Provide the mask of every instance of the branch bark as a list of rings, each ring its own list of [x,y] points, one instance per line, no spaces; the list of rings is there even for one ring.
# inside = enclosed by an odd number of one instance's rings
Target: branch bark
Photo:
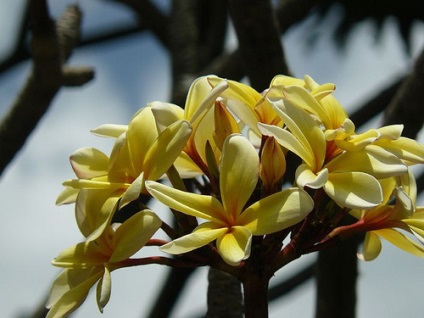
[[[404,124],[403,136],[415,139],[424,122],[423,107],[422,101],[424,100],[424,49],[416,60],[416,61],[411,75],[406,78],[399,89],[385,112],[384,121],[384,125],[397,124]]]
[[[279,28],[272,6],[270,1],[256,0],[230,0],[228,3],[229,12],[234,25],[239,43],[239,47],[243,62],[245,72],[248,76],[253,87],[259,90],[263,90],[269,87],[269,83],[276,74],[289,74],[289,70],[285,60]]]
[[[229,274],[216,269],[210,268],[208,275],[208,282],[209,282],[207,303],[208,307],[206,318],[219,318],[223,317],[234,318],[239,318],[243,317],[243,310],[241,286],[240,281],[235,277]]]
[[[317,292],[315,318],[354,318],[356,315],[356,283],[358,274],[357,257],[356,255],[359,241],[358,237],[352,237],[334,246],[325,249],[319,252],[316,270]]]
[[[72,50],[76,44],[81,16],[79,9],[75,6],[68,7],[58,23],[59,29],[50,17],[46,0],[32,0],[30,4],[30,15],[32,27],[32,41],[31,45],[33,62],[31,73],[21,91],[0,124],[0,175],[25,143],[27,138],[48,109],[54,97],[61,87],[67,84],[82,85],[93,78],[93,70],[88,68],[80,70],[67,68],[63,72],[63,63],[70,55]]]

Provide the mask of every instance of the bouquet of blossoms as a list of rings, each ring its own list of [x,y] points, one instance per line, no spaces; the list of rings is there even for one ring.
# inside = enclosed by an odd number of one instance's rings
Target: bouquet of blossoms
[[[424,207],[416,207],[416,184],[409,167],[424,162],[424,146],[413,140],[401,136],[403,125],[392,125],[356,134],[354,124],[332,94],[336,85],[328,83],[321,85],[308,76],[302,79],[279,75],[272,80],[268,89],[260,93],[247,85],[213,76],[200,77],[191,85],[184,108],[165,102],[152,102],[138,111],[127,125],[103,125],[93,130],[94,134],[115,139],[109,156],[94,148],[81,148],[71,155],[70,160],[76,179],[64,181],[64,191],[59,196],[57,204],[75,203],[76,222],[86,240],[61,252],[51,263],[64,269],[54,282],[48,303],[50,309],[48,317],[67,316],[81,305],[93,285],[97,284],[97,302],[101,312],[111,296],[111,272],[119,268],[156,264],[179,267],[209,266],[232,275],[240,280],[244,289],[244,304],[247,317],[266,316],[268,282],[275,272],[302,255],[323,249],[332,243],[356,233],[364,233],[365,237],[359,257],[370,261],[380,254],[382,238],[414,255],[424,257]],[[174,225],[162,220],[167,212],[151,210],[153,199],[167,206],[175,218]],[[145,246],[157,246],[163,253],[137,258],[136,253]],[[167,240],[154,238],[159,229],[167,235]],[[349,214],[356,220],[347,224],[340,222]]]

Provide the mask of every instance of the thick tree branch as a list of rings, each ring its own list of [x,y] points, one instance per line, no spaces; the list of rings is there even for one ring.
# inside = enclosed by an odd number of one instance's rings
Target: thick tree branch
[[[19,30],[18,34],[16,38],[15,45],[10,55],[6,57],[3,61],[0,62],[0,73],[12,66],[16,64],[29,57],[28,49],[26,44],[26,40],[28,25],[28,21],[29,1],[25,7],[25,11],[21,18]]]
[[[290,27],[295,24],[300,22],[307,16],[308,16],[312,8],[317,4],[318,0],[280,0],[277,6],[276,11],[276,16],[280,26],[281,33],[284,33]]]
[[[200,34],[198,16],[199,5],[198,1],[194,0],[178,1],[172,1],[172,6],[169,27],[169,40],[172,63],[172,75],[173,83],[171,100],[178,105],[184,105],[187,92],[190,85],[194,79],[199,68],[200,58],[198,42]]]
[[[209,285],[208,290],[207,306],[208,308],[206,316],[208,318],[219,318],[223,317],[234,318],[239,318],[243,317],[243,310],[241,285],[239,280],[235,277],[229,274],[216,269],[210,268],[208,275],[208,281]]]
[[[85,68],[81,71],[67,69],[63,73],[63,60],[67,58],[78,40],[73,38],[80,35],[78,31],[81,13],[76,6],[68,7],[58,23],[59,29],[50,18],[47,5],[45,0],[32,0],[30,4],[30,14],[32,30],[32,41],[31,45],[33,61],[32,70],[23,88],[0,124],[0,175],[22,146],[48,108],[52,100],[61,87],[68,83],[75,85],[77,76],[80,84],[84,84],[93,77],[93,71]]]
[[[401,84],[405,78],[401,77],[390,84],[386,87],[380,90],[376,95],[371,97],[368,101],[358,107],[354,108],[356,109],[349,117],[353,122],[357,128],[363,125],[372,118],[385,110],[395,95]]]
[[[270,1],[258,0],[229,0],[228,5],[229,11],[238,37],[239,45],[245,71],[249,78],[252,86],[258,90],[263,90],[269,87],[269,83],[274,76],[278,74],[289,74],[288,66],[286,64],[278,25]]]
[[[363,237],[358,235],[342,241],[335,245],[322,250],[319,253],[316,270],[317,292],[315,318],[337,318],[341,317],[348,318],[354,318],[356,315],[356,284],[358,272],[357,257],[357,248]],[[350,218],[346,218],[345,222],[351,222]]]
[[[424,120],[423,108],[424,92],[424,50],[423,50],[416,61],[411,75],[404,81],[386,110],[384,120],[384,125],[397,124],[404,124],[405,126],[403,131],[403,135],[410,138],[415,138],[422,127]]]
[[[130,8],[138,15],[141,26],[150,29],[156,37],[161,43],[164,47],[168,48],[169,46],[168,28],[169,22],[167,17],[149,0],[113,0],[123,4]]]

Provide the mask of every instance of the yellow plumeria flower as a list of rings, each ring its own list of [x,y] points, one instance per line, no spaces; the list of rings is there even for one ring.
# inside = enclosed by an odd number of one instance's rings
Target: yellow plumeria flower
[[[142,248],[152,236],[161,227],[161,220],[151,211],[145,210],[137,213],[120,225],[114,225],[107,228],[97,239],[80,243],[63,251],[52,261],[53,265],[66,269],[54,280],[46,307],[50,308],[47,318],[64,317],[76,310],[85,300],[91,287],[98,281],[97,290],[97,303],[101,313],[109,300],[111,292],[111,272],[123,266],[122,262],[126,260]]]
[[[243,209],[256,187],[258,180],[259,159],[256,151],[252,144],[244,137],[238,134],[232,134],[225,140],[221,159],[219,176],[221,201],[212,196],[202,195],[180,191],[156,182],[146,181],[146,187],[152,196],[171,208],[186,214],[208,220],[201,224],[191,233],[162,246],[160,250],[172,254],[180,254],[188,252],[203,246],[215,240],[217,248],[224,261],[231,265],[237,265],[243,260],[249,257],[252,235],[263,235],[273,233],[293,225],[302,220],[313,208],[313,201],[306,192],[298,188],[287,189],[264,198]]]
[[[424,207],[420,207],[416,208],[416,185],[414,177],[410,170],[407,174],[397,177],[388,178],[380,181],[382,185],[384,196],[382,204],[372,209],[366,210],[353,210],[349,212],[359,220],[356,223],[336,228],[327,237],[331,239],[338,236],[345,237],[357,232],[366,232],[362,250],[358,255],[360,259],[368,261],[375,259],[381,251],[382,245],[380,239],[381,237],[398,247],[416,256],[424,257],[424,224]],[[419,244],[406,235],[400,232],[398,229],[408,232],[416,237],[423,244]],[[394,200],[395,204],[388,204]]]
[[[406,164],[424,163],[424,146],[414,140],[407,138],[401,136],[403,125],[394,125],[386,126],[376,129],[372,129],[360,134],[355,134],[355,127],[353,123],[348,117],[347,113],[331,93],[335,88],[334,84],[326,84],[320,85],[314,81],[311,77],[305,75],[305,88],[298,85],[283,87],[284,99],[289,101],[313,114],[322,122],[327,143],[327,159],[334,157],[344,150],[350,151],[354,151],[362,149],[368,145],[376,145],[394,154]]]
[[[92,148],[82,148],[71,156],[72,167],[79,179],[70,180],[63,183],[65,187],[70,187],[76,189],[100,189],[122,191],[121,207],[138,198],[143,189],[145,180],[157,180],[166,172],[180,154],[191,134],[191,126],[186,120],[179,120],[164,129],[158,134],[157,126],[152,111],[152,107],[145,107],[135,114],[128,127],[116,140],[110,158],[101,152]]]
[[[399,248],[415,256],[424,257],[424,207],[418,207],[415,212],[412,211],[414,205],[410,197],[400,188],[395,188],[396,201],[394,205],[383,205],[371,210],[362,212],[362,217],[358,223],[362,226],[364,230],[367,230],[361,253],[357,253],[359,258],[367,261],[375,259],[379,254],[382,247],[380,237],[383,238]],[[420,242],[419,244],[406,235],[397,230],[396,228],[404,230],[413,234]]]
[[[385,178],[406,173],[407,167],[394,155],[377,146],[370,145],[359,151],[342,153],[327,163],[327,145],[324,133],[319,124],[308,112],[286,100],[273,102],[276,110],[289,130],[270,125],[258,124],[262,134],[272,136],[284,147],[299,156],[304,162],[296,169],[296,181],[298,186],[317,189],[322,187],[327,194],[338,204],[345,207],[361,209],[374,207],[382,202],[382,191],[379,183],[376,178]]]
[[[209,142],[214,150],[217,148],[214,141],[215,126],[214,113],[214,107],[220,94],[228,88],[228,84],[226,80],[217,78],[216,76],[209,75],[196,79],[192,84],[189,90],[184,110],[175,108],[172,104],[164,103],[160,103],[160,107],[155,107],[153,111],[156,121],[159,125],[164,126],[169,125],[178,120],[185,120],[189,122],[192,128],[192,132],[184,148],[184,152],[187,156],[181,155],[175,163],[176,167],[179,171],[192,171],[192,175],[203,173],[207,173],[207,161],[205,151],[206,142]],[[211,77],[217,79],[216,86],[212,88],[208,81]]]
[[[275,87],[272,81],[271,86],[262,94],[251,87],[245,84],[235,81],[227,80],[229,88],[221,93],[221,97],[224,99],[226,105],[243,123],[247,125],[252,132],[257,136],[261,135],[257,127],[257,123],[259,122],[278,125],[281,121],[280,117],[275,112],[268,100],[269,97],[282,97],[282,92],[279,87]],[[214,77],[208,78],[208,79],[212,86],[216,86],[222,79]]]

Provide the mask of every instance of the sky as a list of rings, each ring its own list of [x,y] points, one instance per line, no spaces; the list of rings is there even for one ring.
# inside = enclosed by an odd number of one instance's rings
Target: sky
[[[0,249],[2,256],[0,263],[0,313],[2,317],[15,317],[33,311],[59,271],[49,264],[61,250],[82,240],[74,221],[73,206],[55,206],[55,200],[61,189],[61,181],[74,177],[67,158],[78,148],[92,146],[108,153],[112,146],[112,141],[91,135],[89,130],[105,123],[127,124],[133,113],[148,102],[156,100],[168,101],[170,87],[170,67],[167,54],[151,34],[146,33],[126,37],[116,41],[76,50],[70,61],[71,65],[92,65],[96,71],[96,79],[83,87],[61,89],[49,110],[16,158],[0,178]],[[313,29],[321,35],[314,47],[308,47],[302,39],[310,35],[313,24],[311,19],[288,32],[284,38],[286,56],[291,69],[298,78],[308,74],[319,82],[332,82],[337,84],[336,97],[349,111],[390,82],[394,77],[409,71],[413,59],[404,54],[392,19],[384,25],[384,32],[380,43],[374,43],[372,24],[368,23],[359,26],[348,40],[347,49],[342,53],[336,50],[326,26]],[[360,262],[360,276],[358,282],[358,318],[373,317],[420,317],[424,308],[421,291],[424,261],[384,243],[381,255],[373,262]],[[94,292],[90,294],[85,303],[73,317],[143,317],[161,284],[166,268],[153,265],[115,271],[112,275],[112,297],[103,314],[98,313]],[[313,317],[314,303],[314,282],[310,280],[284,299],[270,305],[270,317]],[[79,1],[85,13],[84,29],[87,33],[95,27],[110,25],[122,21],[134,22],[134,16],[121,7],[105,1]],[[172,317],[193,317],[204,311],[206,303],[206,269],[200,269],[193,275],[187,288]],[[0,76],[0,115],[4,114],[18,92],[29,71],[30,64],[25,61]],[[4,10],[5,1],[0,2],[0,29],[7,34],[13,34],[20,16],[21,1],[12,2],[16,6]],[[314,260],[314,254],[293,263],[276,273],[275,281],[282,279],[305,264]],[[414,57],[423,46],[424,30],[423,24],[417,24],[412,32]],[[64,0],[51,1],[53,15],[57,16],[68,2]],[[10,37],[2,36],[0,40],[0,54],[5,54],[13,41]],[[234,45],[230,34],[229,46]],[[378,126],[379,118],[372,122]]]

